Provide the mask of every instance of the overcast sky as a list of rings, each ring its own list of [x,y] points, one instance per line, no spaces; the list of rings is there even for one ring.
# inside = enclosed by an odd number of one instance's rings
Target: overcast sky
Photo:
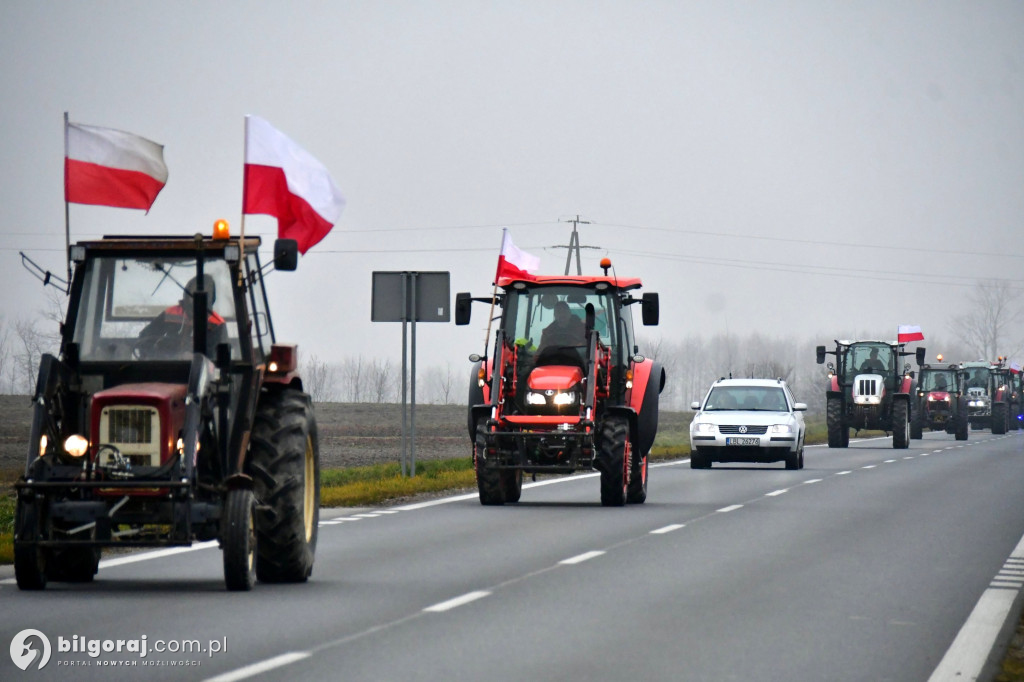
[[[371,273],[376,270],[450,270],[452,290],[489,294],[504,226],[520,248],[540,256],[544,273],[563,272],[572,215],[583,217],[584,271],[599,275],[598,260],[607,254],[621,276],[638,276],[662,297],[662,325],[653,333],[670,340],[692,332],[833,338],[860,333],[893,339],[898,324],[921,324],[926,337],[953,338],[948,318],[966,310],[966,298],[977,278],[1005,277],[1024,290],[1024,2],[778,2],[604,1],[49,2],[6,0],[0,4],[0,313],[9,321],[44,305],[44,287],[19,266],[19,250],[58,273],[64,273],[63,119],[131,131],[163,144],[170,179],[150,212],[71,205],[72,241],[110,233],[187,234],[209,230],[217,217],[240,222],[245,114],[261,115],[325,164],[349,202],[333,232],[303,258],[297,273],[274,273],[269,282],[278,337],[322,358],[401,356],[400,324],[370,323]],[[482,350],[486,309],[478,306],[472,326],[418,324],[419,363],[464,365],[467,354]],[[245,229],[263,235],[268,253],[277,227],[272,217],[250,216]]]

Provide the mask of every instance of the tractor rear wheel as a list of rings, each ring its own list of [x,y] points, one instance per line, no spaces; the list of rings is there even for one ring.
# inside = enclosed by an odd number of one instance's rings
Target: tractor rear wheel
[[[993,435],[1001,435],[1007,433],[1008,419],[1008,405],[1004,402],[992,403],[991,420],[991,431]]]
[[[905,449],[909,447],[910,433],[910,428],[908,416],[909,403],[905,400],[898,399],[894,401],[892,408],[892,427],[893,449]]]
[[[320,480],[318,432],[309,395],[297,390],[266,391],[261,397],[254,420],[250,452],[250,469],[254,483],[254,494],[260,505],[256,515],[257,550],[256,573],[260,582],[304,582],[311,576],[318,533],[320,497]]]
[[[485,454],[486,442],[486,424],[484,418],[477,421],[476,434],[474,444],[474,466],[478,488],[480,503],[486,506],[499,506],[504,504],[506,497],[506,488],[503,484],[502,473],[498,468],[486,466]],[[521,470],[520,473],[520,491],[521,489]]]
[[[242,488],[229,490],[226,498],[222,520],[221,540],[223,547],[223,563],[226,586],[229,591],[247,591],[252,589],[256,579],[256,563],[257,541],[255,526],[255,499],[251,490]]]
[[[101,552],[100,548],[78,547],[71,547],[62,549],[53,550],[48,563],[48,576],[50,580],[77,583],[91,582],[97,573]]]
[[[641,504],[645,502],[647,497],[648,481],[648,455],[641,456],[637,453],[633,451],[631,459],[631,468],[627,492],[627,503],[632,504]]]
[[[29,547],[14,545],[14,566],[17,585],[22,590],[40,590],[45,589],[47,582],[47,560],[49,555],[47,550],[39,546]],[[24,504],[19,499],[16,505],[15,536],[20,539],[26,539],[35,538],[38,533],[38,506]]]
[[[605,419],[601,424],[597,440],[597,463],[600,471],[601,489],[601,501],[603,506],[625,506],[627,493],[626,473],[629,463],[627,454],[628,438],[628,424],[624,418],[612,416]]]
[[[844,420],[843,409],[843,402],[841,398],[827,398],[826,413],[828,440],[828,448],[839,448],[848,447],[849,439],[849,429]]]
[[[523,474],[522,469],[516,469],[512,470],[505,470],[501,471],[501,483],[506,503],[514,503],[520,500],[522,490]]]

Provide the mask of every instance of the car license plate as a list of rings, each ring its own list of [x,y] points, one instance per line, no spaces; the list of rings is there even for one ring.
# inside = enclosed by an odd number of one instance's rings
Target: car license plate
[[[760,438],[740,437],[731,437],[726,439],[726,444],[732,446],[760,446]]]

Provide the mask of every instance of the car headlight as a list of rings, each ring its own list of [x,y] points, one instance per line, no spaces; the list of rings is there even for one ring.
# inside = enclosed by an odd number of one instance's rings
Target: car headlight
[[[771,433],[793,434],[793,430],[792,426],[788,424],[776,424],[771,427]]]
[[[547,402],[545,397],[542,393],[536,392],[528,392],[526,396],[526,400],[527,404],[532,405],[546,405]]]
[[[571,405],[576,403],[576,394],[573,392],[559,392],[554,395],[553,400],[553,404],[557,406]]]
[[[715,425],[712,423],[702,422],[695,424],[695,429],[697,433],[713,433],[715,429]]]

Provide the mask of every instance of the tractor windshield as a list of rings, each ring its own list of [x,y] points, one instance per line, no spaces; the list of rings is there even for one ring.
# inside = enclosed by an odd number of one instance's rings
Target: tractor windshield
[[[989,382],[990,370],[986,367],[977,367],[964,369],[965,385],[966,389],[979,388],[988,391],[989,387]]]
[[[82,266],[86,269],[80,302],[74,322],[74,340],[78,345],[82,361],[120,361],[186,359],[191,356],[193,332],[191,292],[196,289],[197,260],[185,257],[109,257],[89,258]],[[212,356],[217,343],[225,342],[231,345],[233,355],[237,357],[239,345],[234,301],[228,264],[224,261],[211,259],[204,262],[204,283],[210,312],[207,327],[208,354]]]
[[[602,343],[608,346],[628,348],[632,335],[630,315],[618,316],[614,294],[608,291],[600,292],[590,288],[562,286],[545,286],[541,287],[507,290],[505,305],[504,332],[518,344],[530,350],[539,350],[546,346],[572,346],[582,348],[586,345],[585,328],[588,308],[593,308],[594,329],[599,332]]]
[[[956,386],[954,371],[950,370],[943,370],[941,371],[932,371],[922,372],[920,389],[927,392],[934,391],[954,391]]]
[[[864,343],[849,346],[846,365],[846,381],[852,381],[857,374],[878,374],[882,375],[893,374],[895,370],[894,355],[891,347],[883,343]]]

